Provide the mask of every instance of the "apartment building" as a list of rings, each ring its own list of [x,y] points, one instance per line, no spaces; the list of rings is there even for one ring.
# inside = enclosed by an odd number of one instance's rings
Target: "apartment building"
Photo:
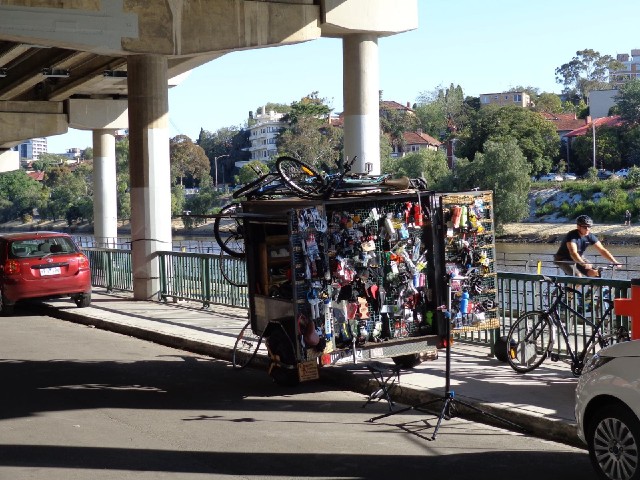
[[[246,149],[250,154],[250,158],[248,161],[236,162],[236,167],[241,167],[250,161],[257,160],[264,162],[277,155],[277,151],[276,140],[279,132],[286,127],[286,123],[281,121],[283,114],[272,111],[265,113],[263,108],[263,112],[254,116],[255,123],[249,127],[249,140],[251,146]]]
[[[20,158],[37,160],[42,153],[47,153],[47,138],[34,138],[20,144],[15,148],[18,150]]]
[[[488,93],[480,95],[480,102],[481,106],[493,104],[501,106],[514,105],[525,108],[531,106],[531,100],[530,95],[525,92],[503,92],[501,93]]]
[[[618,54],[616,59],[625,66],[623,69],[610,73],[610,82],[618,87],[629,81],[636,79],[640,79],[640,49],[632,49],[630,54]]]

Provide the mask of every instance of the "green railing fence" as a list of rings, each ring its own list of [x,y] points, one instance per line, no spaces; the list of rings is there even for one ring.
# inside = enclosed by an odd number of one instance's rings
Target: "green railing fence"
[[[166,301],[188,300],[202,303],[204,308],[213,303],[248,308],[247,288],[232,285],[222,276],[220,262],[224,262],[225,272],[234,272],[233,279],[247,278],[244,260],[216,254],[179,252],[158,252],[160,271],[160,285],[159,300]],[[485,344],[492,348],[497,335],[506,335],[512,323],[520,314],[548,305],[549,297],[552,293],[541,275],[528,273],[497,272],[497,305],[501,328],[494,330],[480,330],[455,334],[458,340],[472,343]],[[109,291],[133,291],[131,251],[123,249],[83,248],[84,252],[90,257],[93,286],[105,288]],[[628,298],[631,280],[598,278],[555,277],[562,283],[580,289],[589,287],[593,298],[601,298],[609,289],[611,298]],[[566,315],[564,319],[568,330],[576,339],[580,336],[587,337],[590,333],[574,315]],[[628,317],[616,317],[617,321],[630,328]],[[586,314],[593,320],[598,313],[595,308]],[[572,302],[578,301],[573,297]]]

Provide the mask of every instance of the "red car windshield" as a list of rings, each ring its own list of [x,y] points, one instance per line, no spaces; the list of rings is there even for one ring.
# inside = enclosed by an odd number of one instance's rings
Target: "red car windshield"
[[[66,237],[51,237],[45,239],[41,238],[18,240],[12,242],[9,246],[9,258],[43,257],[47,255],[66,254],[77,252],[77,248],[70,238]]]

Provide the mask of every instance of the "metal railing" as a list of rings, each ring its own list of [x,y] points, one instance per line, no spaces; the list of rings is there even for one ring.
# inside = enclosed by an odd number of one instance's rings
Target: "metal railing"
[[[236,272],[232,278],[244,279],[246,268],[243,260],[217,254],[212,254],[177,252],[158,252],[160,267],[160,285],[159,300],[166,301],[188,300],[202,303],[204,308],[212,304],[232,305],[238,307],[248,308],[247,288],[232,285],[222,277],[220,262],[225,261],[225,272]],[[110,291],[133,291],[133,280],[131,251],[123,249],[83,248],[83,252],[90,258],[92,283],[93,287],[102,287]]]
[[[235,271],[234,278],[244,278],[247,272],[244,260],[216,254],[180,252],[158,252],[160,267],[160,285],[159,300],[187,300],[202,303],[204,308],[212,304],[231,305],[248,309],[248,292],[246,287],[233,286],[222,277],[219,261],[224,261],[226,272]],[[548,282],[541,282],[542,276],[537,274],[516,272],[497,272],[497,305],[500,328],[493,330],[482,330],[457,333],[456,338],[462,341],[487,345],[492,349],[497,335],[506,335],[513,322],[522,314],[548,305],[551,293]],[[103,287],[108,290],[133,291],[131,251],[123,249],[83,248],[83,251],[90,257],[93,286]],[[601,298],[609,289],[611,298],[628,298],[631,282],[625,279],[590,278],[566,277],[555,277],[562,283],[575,288],[590,288],[590,298]],[[575,315],[565,315],[564,320],[568,331],[576,342],[590,334]],[[616,321],[630,329],[630,318],[617,316]],[[593,308],[584,315],[593,321],[600,312]],[[578,299],[573,298],[569,301],[575,306]]]

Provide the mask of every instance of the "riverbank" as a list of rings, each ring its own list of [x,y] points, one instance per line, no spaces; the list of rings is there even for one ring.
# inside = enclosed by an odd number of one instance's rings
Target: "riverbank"
[[[574,227],[574,223],[530,223],[512,223],[504,224],[499,232],[496,232],[496,241],[507,243],[559,243],[565,234]],[[0,225],[0,232],[46,230],[61,231],[76,235],[93,235],[93,225],[88,223],[67,226],[66,221],[36,221],[27,223],[23,223],[19,221],[8,222]],[[592,230],[603,243],[611,245],[640,245],[640,224],[628,226],[620,224],[607,224],[601,225],[595,224]],[[177,219],[172,222],[172,228],[174,236],[191,236],[212,238],[213,234],[212,221],[192,229],[186,229],[181,219]],[[118,231],[119,235],[130,235],[130,226],[128,222],[119,222]]]

